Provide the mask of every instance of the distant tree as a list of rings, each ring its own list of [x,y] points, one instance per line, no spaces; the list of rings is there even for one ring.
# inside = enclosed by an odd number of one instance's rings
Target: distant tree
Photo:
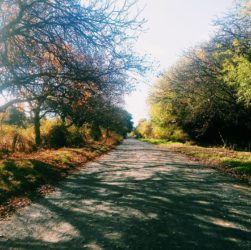
[[[12,107],[10,107],[7,109],[5,123],[12,125],[15,125],[19,127],[24,127],[26,122],[27,122],[27,118],[24,111],[14,106]]]
[[[122,108],[117,106],[111,105],[107,107],[107,111],[103,114],[106,116],[101,116],[100,122],[100,126],[106,129],[107,133],[110,131],[116,132],[118,134],[124,137],[133,130],[133,126],[132,115]]]
[[[138,124],[136,128],[135,127],[135,132],[133,133],[135,133],[137,137],[147,138],[151,138],[155,137],[153,135],[153,128],[151,122],[146,119],[141,119]]]

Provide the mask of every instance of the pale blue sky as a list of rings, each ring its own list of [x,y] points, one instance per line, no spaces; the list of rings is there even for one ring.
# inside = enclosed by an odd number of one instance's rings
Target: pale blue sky
[[[137,50],[141,53],[146,53],[150,54],[160,62],[160,69],[165,69],[172,65],[182,54],[182,52],[188,48],[208,39],[214,30],[212,23],[213,19],[222,16],[233,4],[234,0],[139,0],[138,4],[140,7],[145,6],[141,16],[147,19],[148,21],[146,25],[147,31],[141,35],[137,45]],[[150,84],[154,83],[154,75],[149,75],[149,84],[139,84],[139,85],[136,91],[126,98],[126,107],[129,112],[132,113],[135,123],[137,123],[139,119],[147,117],[147,110],[146,99]]]

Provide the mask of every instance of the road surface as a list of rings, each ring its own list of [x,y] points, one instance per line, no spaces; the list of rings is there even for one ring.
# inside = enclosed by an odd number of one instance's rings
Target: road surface
[[[127,138],[124,143],[108,154],[84,166],[81,171],[70,176],[57,187],[55,192],[31,205],[21,210],[15,215],[4,221],[0,221],[0,249],[90,249],[94,250],[105,249],[140,249],[144,250],[153,249],[227,249],[251,249],[251,188],[240,182],[189,160],[184,156],[170,152],[159,147]]]

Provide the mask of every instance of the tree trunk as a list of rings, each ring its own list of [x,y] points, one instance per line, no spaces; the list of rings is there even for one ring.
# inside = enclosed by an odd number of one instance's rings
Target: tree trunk
[[[224,148],[228,145],[227,144],[224,139],[221,133],[220,132],[219,130],[218,132],[220,137],[223,144]]]
[[[101,136],[101,132],[100,128],[97,124],[93,123],[92,126],[92,137],[94,140],[95,141],[99,141]]]
[[[110,136],[109,131],[107,128],[106,130],[104,143],[106,143],[109,137]]]
[[[39,108],[35,110],[34,111],[34,121],[35,137],[35,142],[37,147],[39,147],[41,144],[41,139],[40,124],[40,110]]]
[[[18,140],[18,134],[15,134],[12,142],[12,152],[15,152],[17,140]]]

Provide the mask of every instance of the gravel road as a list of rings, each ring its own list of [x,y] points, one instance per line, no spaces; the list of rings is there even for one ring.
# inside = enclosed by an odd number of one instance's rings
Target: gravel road
[[[55,192],[31,205],[21,210],[10,218],[0,222],[0,249],[89,249],[93,250],[108,249],[140,249],[144,250],[153,249],[219,249],[223,250],[238,249],[251,249],[251,187],[211,169],[199,165],[178,154],[173,153],[159,147],[132,139],[128,139],[116,149],[93,162],[87,164],[78,172],[70,176],[57,187]]]

